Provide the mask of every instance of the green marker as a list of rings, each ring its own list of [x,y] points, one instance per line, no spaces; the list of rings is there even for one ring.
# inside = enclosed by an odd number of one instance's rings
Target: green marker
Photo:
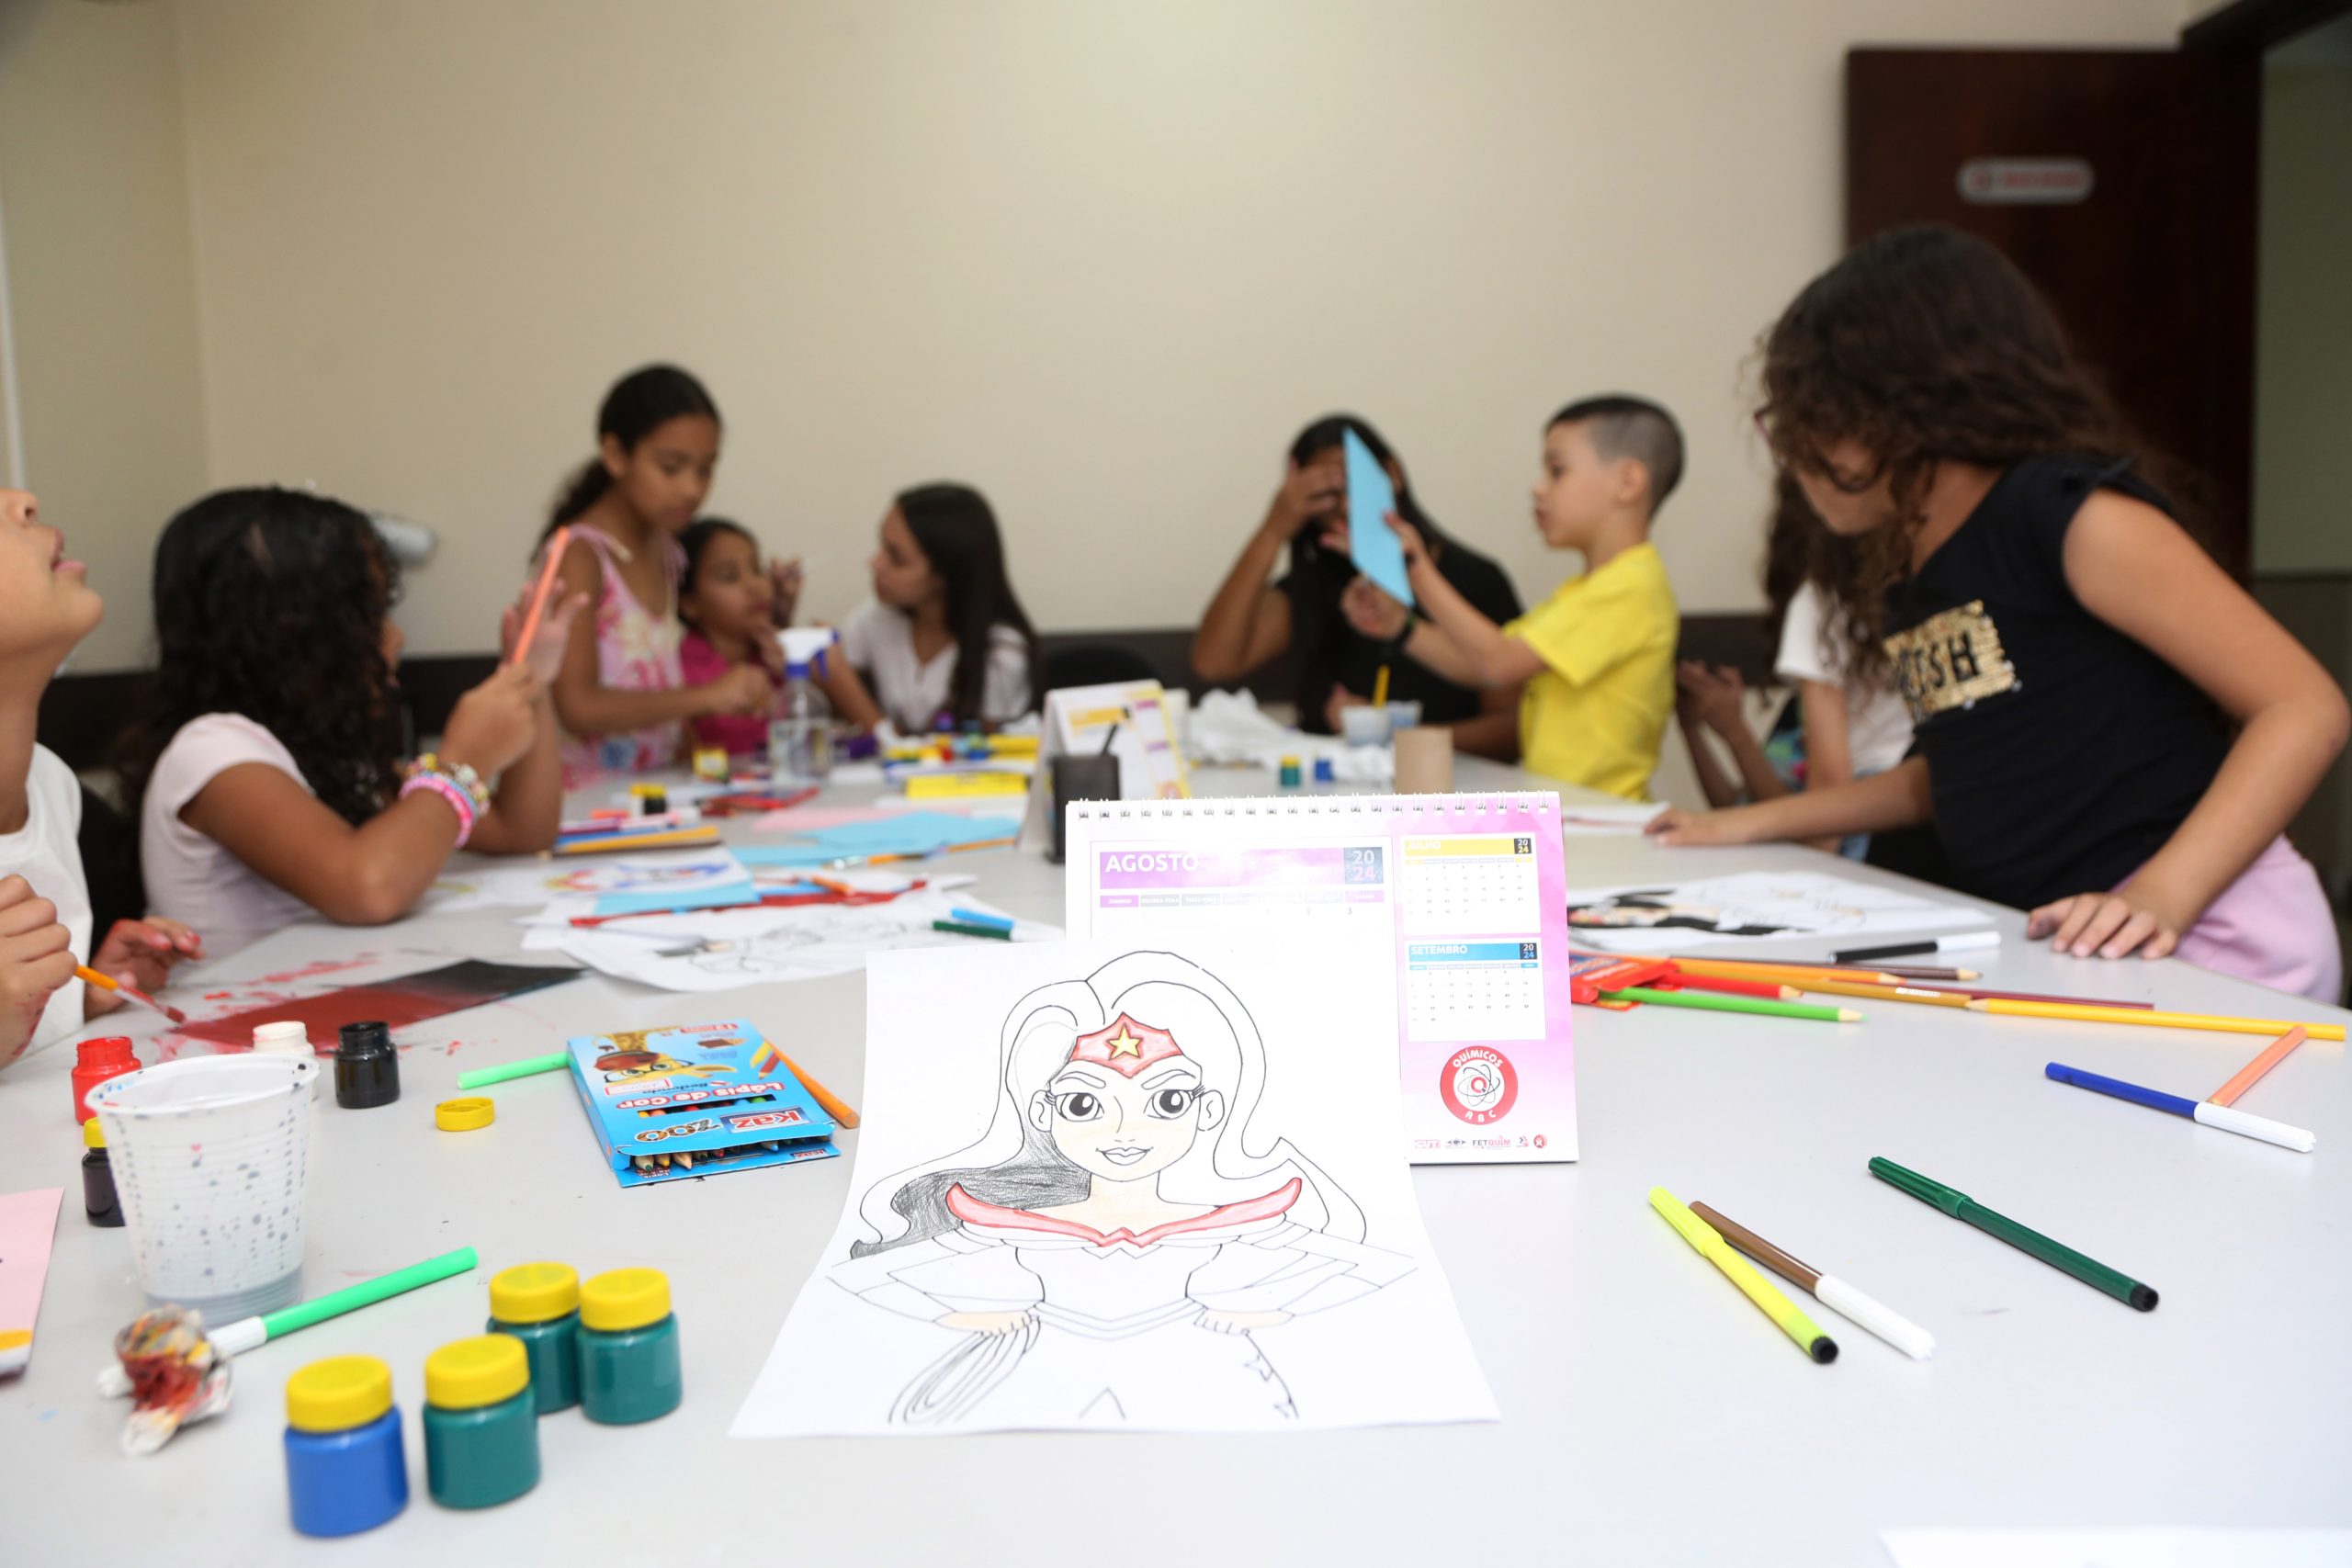
[[[1979,1204],[1966,1195],[1882,1157],[1872,1156],[1868,1168],[1877,1178],[2139,1310],[2151,1312],[2158,1303],[2158,1292],[2153,1288]]]
[[[1600,993],[1605,999],[1638,1002],[1652,1005],[1822,1021],[1841,1022],[1860,1021],[1862,1014],[1849,1009],[1702,991],[1669,991],[1636,987]]]
[[[1011,942],[1013,934],[1010,930],[946,919],[935,919],[930,925],[933,931],[954,934]]]
[[[523,1059],[494,1066],[469,1071],[458,1076],[456,1086],[462,1091],[519,1077],[564,1069],[571,1064],[569,1052],[557,1052],[544,1055]]]
[[[217,1357],[233,1357],[270,1341],[320,1322],[473,1269],[479,1261],[474,1248],[467,1247],[269,1314],[239,1319],[207,1332]],[[128,1377],[119,1362],[99,1374],[100,1393],[118,1396],[132,1392]]]

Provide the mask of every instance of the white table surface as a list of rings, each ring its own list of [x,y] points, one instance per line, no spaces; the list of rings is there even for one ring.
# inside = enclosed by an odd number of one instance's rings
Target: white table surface
[[[2352,1090],[2342,1043],[2307,1043],[2245,1097],[2245,1109],[2318,1130],[2320,1152],[2304,1156],[2043,1080],[2052,1058],[2192,1096],[2211,1091],[2264,1043],[2252,1037],[1996,1019],[1871,1002],[1849,1028],[1659,1010],[1576,1013],[1582,1160],[1571,1166],[1420,1168],[1419,1201],[1504,1418],[1497,1425],[1215,1438],[1068,1435],[743,1442],[724,1434],[850,1190],[851,1158],[623,1192],[595,1158],[564,1075],[500,1085],[494,1127],[441,1134],[429,1118],[461,1070],[559,1047],[568,1034],[742,1013],[854,1103],[864,1046],[862,976],[689,998],[595,976],[403,1032],[402,1099],[368,1112],[321,1105],[307,1230],[307,1294],[470,1243],[479,1270],[292,1336],[238,1359],[233,1409],[140,1461],[117,1451],[123,1407],[91,1392],[113,1331],[142,1308],[125,1234],[85,1223],[63,1046],[0,1073],[0,1190],[67,1189],[31,1369],[0,1389],[0,1562],[407,1563],[440,1552],[500,1562],[1371,1563],[1652,1562],[1879,1565],[1883,1526],[2350,1525]],[[684,1343],[686,1402],[658,1424],[607,1429],[569,1412],[541,1422],[545,1480],[531,1495],[485,1513],[444,1511],[424,1496],[420,1429],[424,1356],[481,1327],[492,1271],[535,1258],[668,1269]],[[407,1426],[413,1503],[389,1526],[340,1542],[306,1541],[288,1527],[280,1449],[285,1377],[309,1360],[353,1351],[387,1359]],[[1825,1311],[1840,1359],[1815,1366],[1646,1207],[1651,1184],[1707,1202],[1932,1329],[1939,1352],[1917,1364]],[[2172,1009],[2341,1021],[2347,1016],[2180,964],[2053,959],[2002,911],[2007,945],[1985,969],[2009,988],[2151,998]],[[505,912],[372,929],[295,928],[210,967],[186,994],[367,953],[384,975],[516,948]],[[1870,1178],[1873,1154],[1914,1167],[2156,1286],[2161,1306],[2143,1315]],[[1808,850],[1659,851],[1634,838],[1569,840],[1571,885],[1829,863]],[[1034,853],[991,850],[956,860],[1001,908],[1058,923],[1062,873]],[[1517,772],[1465,761],[1461,788],[1526,784]],[[1209,793],[1262,792],[1264,774],[1204,773]]]

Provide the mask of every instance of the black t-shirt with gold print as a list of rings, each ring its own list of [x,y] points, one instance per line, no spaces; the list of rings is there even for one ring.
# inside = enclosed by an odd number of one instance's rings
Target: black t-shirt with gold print
[[[2120,462],[2055,456],[2027,458],[2006,470],[1966,521],[1891,598],[1886,650],[1917,725],[1916,751],[1928,762],[1937,829],[1962,890],[2020,908],[2115,886],[2161,848],[2209,787],[2229,747],[2213,708],[2197,687],[2146,648],[2093,615],[2070,591],[2062,564],[2064,536],[2086,497],[2104,487],[2165,509],[2165,500]]]

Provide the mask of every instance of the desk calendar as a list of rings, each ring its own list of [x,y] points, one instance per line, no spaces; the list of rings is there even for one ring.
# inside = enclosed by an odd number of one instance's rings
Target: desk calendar
[[[1299,951],[1303,983],[1310,983],[1317,941],[1377,944],[1396,975],[1408,1147],[1414,1163],[1559,1162],[1577,1158],[1569,968],[1559,807],[1555,795],[1520,794],[1074,803],[1069,808],[1067,925],[1072,939],[1174,940],[1204,936],[1287,943]]]

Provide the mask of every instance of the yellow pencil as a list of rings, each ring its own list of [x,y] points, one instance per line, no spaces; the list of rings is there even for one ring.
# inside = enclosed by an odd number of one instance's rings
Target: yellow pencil
[[[2278,1035],[2293,1028],[2302,1028],[2312,1040],[2345,1041],[2346,1029],[2342,1024],[2303,1023],[2216,1015],[2206,1015],[2094,1006],[2017,1001],[1982,997],[1967,1003],[1969,1010],[2005,1016],[2030,1017],[2242,1033]]]
[[[1660,1186],[1650,1189],[1648,1201],[1697,1251],[1706,1258],[1816,1362],[1826,1363],[1836,1359],[1838,1347],[1800,1308],[1743,1258],[1713,1228]]]
[[[1370,705],[1376,707],[1385,706],[1390,676],[1389,665],[1384,664],[1377,669]]]

